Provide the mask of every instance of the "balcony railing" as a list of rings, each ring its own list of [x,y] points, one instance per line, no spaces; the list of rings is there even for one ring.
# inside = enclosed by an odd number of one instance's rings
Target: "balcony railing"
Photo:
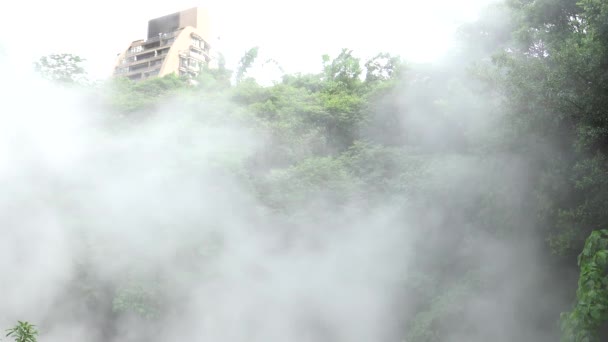
[[[158,41],[162,39],[168,39],[176,36],[178,32],[179,31],[173,31],[175,32],[166,33],[162,33],[161,35],[149,38],[145,40],[143,44],[152,43]]]
[[[188,57],[196,59],[200,61],[206,61],[210,60],[210,56],[206,53],[192,50],[183,50],[178,53],[182,57],[188,58]]]
[[[121,67],[127,67],[146,61],[150,62],[154,62],[158,60],[161,60],[165,58],[167,54],[167,52],[163,53],[162,53],[155,56],[151,56],[146,58],[138,59],[133,61],[129,61],[125,58],[121,63]]]
[[[142,74],[147,72],[156,70],[160,70],[161,66],[162,65],[153,65],[155,66],[151,66],[144,68],[134,70],[124,73],[123,75],[128,77],[139,73],[143,73]]]
[[[177,36],[177,32],[173,32],[171,33],[167,33],[162,36],[154,37],[145,40],[141,45],[137,45],[142,47],[141,51],[136,51],[132,52],[130,48],[127,52],[125,56],[131,56],[140,54],[148,52],[165,46],[170,45],[174,42],[173,38]],[[160,41],[159,46],[155,46],[151,48],[145,48],[144,46],[151,43],[157,42]]]

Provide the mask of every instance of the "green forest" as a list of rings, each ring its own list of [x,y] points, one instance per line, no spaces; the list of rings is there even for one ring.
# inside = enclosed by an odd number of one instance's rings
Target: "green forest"
[[[79,166],[54,166],[45,182],[35,166],[19,176],[33,184],[31,194],[3,195],[0,201],[7,212],[24,205],[48,222],[44,203],[51,203],[69,240],[66,277],[57,277],[52,299],[39,306],[52,314],[23,310],[0,314],[0,322],[18,322],[5,339],[43,342],[61,327],[73,331],[74,339],[94,341],[386,341],[423,342],[454,341],[608,341],[608,1],[599,0],[508,0],[486,7],[477,21],[459,27],[457,45],[438,63],[416,64],[382,51],[367,61],[348,48],[319,58],[319,72],[310,74],[286,74],[271,85],[261,85],[247,74],[259,55],[256,47],[246,52],[235,70],[229,70],[221,59],[217,68],[203,68],[195,81],[174,75],[137,82],[119,78],[98,82],[87,81],[81,58],[70,54],[45,56],[36,65],[37,72],[62,91],[76,93],[97,128],[74,128],[88,145]],[[29,217],[24,224],[15,215],[1,221],[7,229],[38,223]],[[4,274],[8,282],[39,278],[20,267],[17,274]],[[23,253],[45,253],[27,247]]]

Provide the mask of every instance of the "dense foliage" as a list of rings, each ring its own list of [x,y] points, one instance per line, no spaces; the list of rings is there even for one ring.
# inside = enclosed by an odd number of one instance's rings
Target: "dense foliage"
[[[577,297],[577,303],[573,311],[564,315],[563,320],[563,328],[564,334],[562,338],[563,341],[600,341],[599,333],[599,329],[602,324],[608,320],[608,275],[605,273],[608,266],[608,231],[604,230],[593,231],[587,241],[578,261],[581,270],[578,284]]]

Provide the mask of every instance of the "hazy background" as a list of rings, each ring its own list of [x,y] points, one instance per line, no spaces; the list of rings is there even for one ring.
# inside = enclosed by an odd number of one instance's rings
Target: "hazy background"
[[[241,161],[263,147],[264,133],[248,127],[228,112],[168,102],[134,122],[100,111],[90,104],[90,94],[58,87],[35,78],[8,72],[0,82],[0,89],[10,89],[12,96],[4,101],[0,121],[0,181],[4,188],[0,197],[0,272],[4,275],[0,284],[0,326],[10,326],[17,318],[37,323],[42,331],[40,341],[125,341],[191,339],[226,341],[353,341],[388,340],[400,335],[403,329],[392,302],[400,287],[414,233],[412,223],[393,225],[404,218],[393,213],[389,204],[375,210],[338,211],[329,216],[317,208],[306,211],[309,220],[295,225],[282,215],[271,211],[260,203],[245,180],[225,169],[225,160]],[[145,315],[160,315],[160,320],[147,321],[139,316],[124,314],[117,326],[104,315],[121,306],[121,300],[146,306]],[[117,287],[121,294],[103,292]],[[73,294],[88,293],[87,300]]]
[[[25,62],[30,63],[42,55],[53,53],[74,53],[88,60],[87,70],[93,78],[105,78],[111,74],[115,57],[134,40],[145,38],[148,20],[196,6],[210,9],[216,40],[211,42],[212,46],[225,55],[229,67],[234,67],[246,50],[254,46],[260,46],[260,62],[272,57],[279,62],[287,72],[310,72],[318,70],[322,53],[337,54],[342,47],[354,49],[357,55],[365,58],[382,51],[401,55],[412,62],[430,61],[442,55],[451,46],[453,30],[464,21],[475,19],[482,5],[491,0],[466,0],[460,1],[438,0],[429,2],[380,0],[371,2],[333,1],[316,0],[300,2],[264,0],[258,1],[201,1],[185,0],[163,1],[84,1],[68,0],[46,1],[35,0],[27,2],[12,1],[2,5],[0,16],[0,44],[13,51]]]

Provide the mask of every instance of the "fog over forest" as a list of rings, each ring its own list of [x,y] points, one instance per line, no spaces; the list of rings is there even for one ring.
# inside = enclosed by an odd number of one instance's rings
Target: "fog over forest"
[[[172,74],[134,82],[125,77],[91,80],[82,57],[70,53],[46,55],[24,72],[17,50],[0,46],[0,185],[0,329],[7,329],[1,341],[32,342],[214,341],[219,342],[419,342],[608,341],[608,209],[608,2],[600,0],[509,0],[487,3],[476,20],[461,23],[446,55],[424,64],[383,51],[370,58],[348,48],[319,57],[316,73],[287,73],[270,65],[262,48],[251,47],[236,66],[228,68],[219,54],[216,67],[202,66],[194,78]]]

